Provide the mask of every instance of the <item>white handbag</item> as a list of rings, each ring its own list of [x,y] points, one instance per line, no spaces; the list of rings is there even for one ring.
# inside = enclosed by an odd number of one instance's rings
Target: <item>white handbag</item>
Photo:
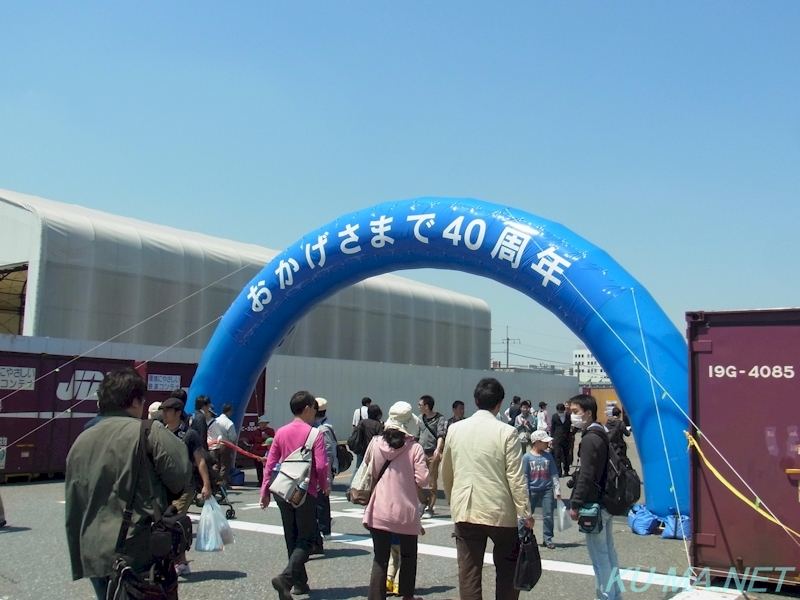
[[[313,466],[313,447],[319,431],[317,428],[312,427],[304,444],[284,459],[277,472],[273,472],[269,485],[269,490],[279,498],[296,507],[302,505],[307,497],[308,487]]]
[[[384,464],[379,474],[373,481],[371,464],[374,451],[375,438],[374,436],[365,452],[363,461],[355,475],[348,493],[348,498],[351,503],[359,505],[367,505],[371,497],[372,491],[385,472],[391,462],[387,460]]]

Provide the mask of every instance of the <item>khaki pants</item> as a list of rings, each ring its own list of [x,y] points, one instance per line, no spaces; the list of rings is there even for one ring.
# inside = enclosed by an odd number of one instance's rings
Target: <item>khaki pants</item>
[[[196,494],[196,491],[193,484],[195,482],[191,482],[190,484],[180,497],[173,501],[172,503],[181,515],[187,514],[189,509],[193,502]],[[173,560],[177,564],[188,564],[186,557],[186,553],[184,552]]]
[[[437,497],[438,491],[439,460],[434,460],[434,456],[432,453],[430,456],[426,454],[425,461],[430,474],[430,483],[429,488],[430,492],[430,496],[426,496],[425,490],[421,488],[418,488],[418,494],[419,502],[424,505],[428,510],[433,511]]]
[[[223,445],[209,452],[218,463],[219,469],[219,477],[225,487],[230,487],[231,481],[230,472],[232,468],[234,459],[234,451],[228,447]]]

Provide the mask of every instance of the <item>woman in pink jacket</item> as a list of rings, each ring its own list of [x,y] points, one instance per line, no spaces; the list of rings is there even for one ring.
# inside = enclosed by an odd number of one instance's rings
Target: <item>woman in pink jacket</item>
[[[391,461],[375,485],[362,522],[372,535],[374,551],[374,559],[369,585],[368,600],[385,600],[387,595],[386,584],[392,534],[400,538],[401,566],[399,580],[399,592],[404,600],[414,600],[414,594],[417,565],[417,543],[421,527],[417,488],[428,485],[429,477],[423,449],[414,439],[419,433],[419,428],[413,415],[411,405],[406,402],[396,402],[389,411],[389,417],[385,423],[383,434],[374,438],[366,452],[365,461],[370,457],[373,480],[377,479],[386,462]]]

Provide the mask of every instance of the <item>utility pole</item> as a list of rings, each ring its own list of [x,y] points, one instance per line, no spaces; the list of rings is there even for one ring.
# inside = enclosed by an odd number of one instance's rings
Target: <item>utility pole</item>
[[[509,338],[508,326],[506,327],[507,333],[507,337],[501,341],[506,342],[506,368],[509,369],[509,347],[510,343],[520,343],[521,340],[518,337],[513,339]]]

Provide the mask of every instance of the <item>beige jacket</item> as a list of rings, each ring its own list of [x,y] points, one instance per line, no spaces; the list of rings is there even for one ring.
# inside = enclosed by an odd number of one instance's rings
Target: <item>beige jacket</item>
[[[448,430],[442,464],[442,471],[445,494],[450,503],[452,521],[503,527],[518,527],[518,518],[532,514],[522,464],[522,452],[517,432],[513,427],[497,420],[489,411],[479,410],[476,414],[451,425]]]

